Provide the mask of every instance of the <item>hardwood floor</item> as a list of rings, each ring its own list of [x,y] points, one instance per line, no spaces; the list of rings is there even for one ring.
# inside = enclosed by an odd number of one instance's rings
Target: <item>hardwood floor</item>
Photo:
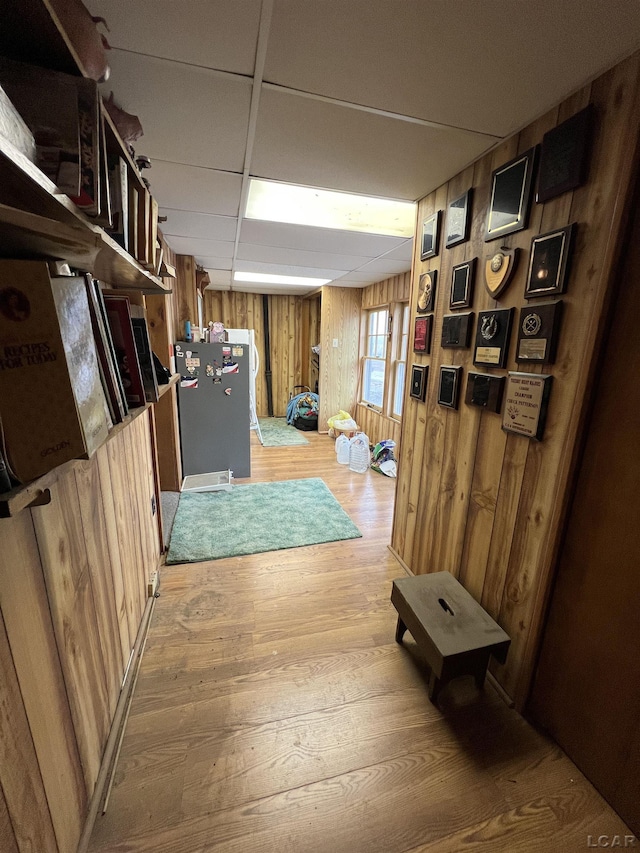
[[[89,849],[94,853],[405,853],[476,851],[579,851],[588,847],[588,837],[632,834],[561,751],[505,705],[489,685],[479,694],[471,678],[454,682],[442,690],[439,712],[427,697],[428,672],[409,633],[402,649],[394,641],[396,614],[389,601],[392,578],[405,574],[388,549],[395,482],[371,471],[360,476],[337,464],[331,439],[311,433],[308,447],[266,448],[252,443],[252,482],[320,475],[364,534],[364,538],[206,563],[165,567],[107,814],[96,822]]]

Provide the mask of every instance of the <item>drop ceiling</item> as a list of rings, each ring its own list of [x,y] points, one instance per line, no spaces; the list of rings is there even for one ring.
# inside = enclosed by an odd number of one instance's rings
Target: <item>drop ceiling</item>
[[[146,173],[164,218],[163,232],[175,252],[192,255],[209,272],[213,289],[306,294],[312,287],[233,283],[234,270],[331,279],[331,285],[361,287],[411,269],[412,239],[244,219],[243,215],[250,177],[416,202],[486,151],[640,46],[640,2],[633,0],[453,0],[123,0],[85,0],[92,14],[106,17],[109,27],[111,77],[104,87],[126,111],[139,115],[145,134],[136,144],[136,153],[150,156],[153,168]]]

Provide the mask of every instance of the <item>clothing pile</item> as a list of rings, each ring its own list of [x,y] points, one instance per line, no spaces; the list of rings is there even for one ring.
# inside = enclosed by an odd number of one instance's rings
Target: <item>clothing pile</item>
[[[292,425],[300,430],[306,431],[317,430],[318,424],[319,399],[317,394],[309,391],[293,396],[287,407],[287,414],[286,419],[288,424]]]

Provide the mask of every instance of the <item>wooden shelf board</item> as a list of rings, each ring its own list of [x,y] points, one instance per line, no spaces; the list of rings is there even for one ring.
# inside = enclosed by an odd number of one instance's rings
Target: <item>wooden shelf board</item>
[[[166,394],[171,388],[177,384],[180,378],[180,374],[177,373],[172,375],[168,383],[163,385],[159,385],[159,399]]]
[[[9,258],[29,258],[64,259],[71,265],[81,268],[92,268],[102,244],[100,236],[83,228],[70,225],[5,205],[0,204],[0,255]]]

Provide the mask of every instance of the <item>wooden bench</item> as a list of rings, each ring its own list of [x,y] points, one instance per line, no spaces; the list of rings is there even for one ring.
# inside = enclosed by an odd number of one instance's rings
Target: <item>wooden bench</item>
[[[511,639],[451,574],[447,571],[402,578],[393,581],[391,601],[398,613],[396,640],[399,644],[408,629],[425,655],[431,671],[428,692],[430,700],[436,704],[440,688],[455,677],[465,674],[473,675],[479,688],[483,687],[490,654],[501,663],[505,662]]]

